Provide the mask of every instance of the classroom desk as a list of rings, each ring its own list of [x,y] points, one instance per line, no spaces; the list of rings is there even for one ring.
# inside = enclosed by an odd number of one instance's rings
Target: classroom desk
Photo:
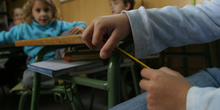
[[[15,47],[14,44],[8,44],[6,45],[0,45],[0,64],[1,62],[0,66],[1,64],[1,69],[5,69],[5,65],[7,59],[8,61],[7,57],[8,58],[15,56],[20,56],[24,54],[11,54],[11,52],[16,51],[20,51],[24,49],[21,47]],[[5,92],[3,88],[4,85],[6,85],[5,83],[5,79],[3,79],[1,78],[0,83],[0,87],[2,87],[3,94],[5,97],[6,99],[6,95]],[[14,79],[13,80],[11,75],[10,77],[13,81]],[[2,77],[5,77],[3,76],[5,75],[1,76]],[[3,66],[4,68],[2,68]],[[14,72],[13,74],[15,74]]]
[[[6,45],[0,45],[0,52],[11,51],[23,50],[23,48],[21,47],[17,47],[13,44],[8,44]],[[8,57],[8,56],[7,55],[7,57]],[[2,58],[2,57],[1,56],[1,58]]]
[[[21,40],[15,41],[15,44],[13,44],[17,47],[28,46],[40,46],[44,45],[47,47],[45,48],[44,48],[39,52],[35,61],[36,62],[41,61],[43,57],[43,55],[47,52],[51,50],[65,47],[70,46],[74,44],[83,44],[83,40],[82,40],[80,35],[75,35],[73,36],[63,36],[53,37],[43,38],[35,39]],[[40,89],[41,75],[36,72],[34,73],[33,86],[32,93],[31,106],[31,110],[38,110],[39,98]]]
[[[21,40],[15,41],[15,45],[16,47],[25,46],[30,46],[45,45],[51,45],[49,46],[54,45],[71,45],[84,44],[84,42],[81,37],[81,35],[74,35],[70,36],[61,36],[55,37],[41,38],[37,39]]]
[[[84,83],[84,85],[88,85],[91,87],[93,87],[101,89],[108,91],[108,108],[112,107],[120,102],[120,88],[121,87],[117,86],[120,82],[119,76],[120,72],[120,64],[122,60],[122,55],[118,52],[113,52],[111,57],[109,67],[108,65],[107,81],[102,81],[89,78],[87,79],[87,83],[80,81],[84,81],[84,78],[76,76],[70,77],[60,77],[60,79],[71,81],[72,81],[77,84],[81,84]],[[42,60],[44,54],[50,50],[53,49],[61,48],[69,46],[80,45],[85,45],[82,39],[81,40],[81,35],[78,35],[74,36],[70,36],[54,37],[37,39],[23,40],[17,41],[15,42],[15,46],[22,46],[45,45],[46,48],[43,48],[39,53],[35,61],[37,62]],[[31,105],[31,110],[37,110],[38,108],[40,87],[41,75],[35,72],[34,74],[32,98]],[[130,47],[126,45],[125,45],[121,45],[121,48]],[[95,83],[91,84],[89,83],[95,82],[94,81],[99,83]],[[131,64],[132,67],[135,64]],[[133,69],[135,68],[130,68]]]

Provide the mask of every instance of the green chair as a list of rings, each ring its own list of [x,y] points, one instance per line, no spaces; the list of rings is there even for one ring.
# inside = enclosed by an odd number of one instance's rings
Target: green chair
[[[77,94],[77,91],[75,86],[77,85],[73,84],[71,86],[67,87],[65,86],[67,85],[61,85],[63,86],[56,85],[54,88],[50,89],[40,89],[36,92],[39,92],[39,94],[54,94],[56,100],[62,103],[67,103],[67,100],[76,100],[76,98],[78,98],[78,99],[80,103],[81,104],[82,104],[80,99],[78,95],[76,95],[77,97],[73,97],[72,93],[73,94]],[[32,95],[33,95],[34,92],[35,94],[36,89],[33,88],[32,90],[24,88],[23,87],[21,83],[21,82],[19,83],[10,90],[10,93],[14,93],[20,95],[21,95],[19,102],[19,106],[18,108],[19,110],[23,110],[27,99],[27,96]],[[55,46],[47,48],[47,49],[51,51],[56,49],[63,48],[67,47],[68,46]],[[38,103],[39,99],[40,98],[36,97],[35,100],[31,100],[34,101],[33,103],[35,103],[36,100]],[[75,104],[71,104],[73,109],[76,109]],[[66,95],[65,96],[64,98],[60,95],[62,94]],[[39,76],[38,78],[40,78],[41,74],[40,76],[38,73],[34,73],[37,74]],[[69,96],[66,96],[67,94]],[[36,107],[38,106],[33,106]],[[36,109],[38,108],[33,108]],[[38,59],[37,57],[36,59]],[[70,98],[72,99],[69,99]]]
[[[9,92],[12,93],[16,94],[21,95],[19,101],[19,105],[18,110],[24,110],[25,104],[27,101],[27,97],[31,95],[32,94],[32,90],[24,88],[23,87],[21,83],[21,82],[19,83],[10,90]],[[65,93],[64,88],[64,86],[55,86],[54,88],[46,90],[41,90],[40,94],[49,94],[60,93],[64,94]]]

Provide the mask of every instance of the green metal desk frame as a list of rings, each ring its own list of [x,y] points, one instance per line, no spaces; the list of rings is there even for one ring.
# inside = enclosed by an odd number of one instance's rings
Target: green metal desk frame
[[[119,103],[120,103],[120,85],[119,87],[120,79],[120,65],[122,61],[123,56],[120,52],[116,51],[113,52],[108,65],[107,76],[107,81],[100,80],[96,79],[81,77],[76,76],[70,77],[65,77],[67,76],[61,77],[60,77],[57,79],[67,80],[72,82],[76,84],[83,85],[99,89],[106,90],[108,93],[108,108],[110,108]],[[31,106],[31,110],[38,110],[39,99],[40,87],[41,78],[41,74],[40,74],[36,72],[34,74],[33,86],[32,95]],[[41,50],[37,56],[35,60],[36,62],[41,61],[43,57],[47,52],[52,50],[55,49],[66,47],[67,46],[47,46]],[[134,69],[133,71],[134,68],[131,68],[132,74],[133,79],[135,84],[135,90],[137,95],[140,93],[137,81],[137,72],[136,74]],[[129,46],[124,43],[125,44],[120,45],[120,47],[126,50],[131,50],[131,45]],[[75,104],[73,103],[72,103],[73,105]]]

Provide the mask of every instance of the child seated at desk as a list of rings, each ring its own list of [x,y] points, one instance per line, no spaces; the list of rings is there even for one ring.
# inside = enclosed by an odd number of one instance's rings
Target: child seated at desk
[[[112,14],[120,14],[122,10],[127,10],[125,11],[132,10],[133,9],[135,2],[134,0],[110,0],[110,3]]]
[[[10,30],[13,26],[20,25],[23,21],[23,9],[21,7],[17,7],[15,8],[14,9],[12,14],[13,16],[13,23],[10,24],[9,29]]]
[[[10,31],[8,32],[4,31],[0,33],[0,44],[9,44],[13,43],[17,40],[32,39],[42,38],[49,37],[54,37],[59,36],[62,32],[71,30],[72,34],[77,34],[82,33],[87,26],[84,22],[75,22],[71,23],[63,21],[58,20],[59,18],[57,9],[53,1],[54,0],[28,0],[24,6],[23,9],[23,15],[24,13],[23,22],[25,22],[19,25],[12,27]],[[24,46],[24,51],[27,55],[28,56],[27,63],[33,63],[35,58],[38,53],[44,46]],[[24,88],[32,88],[33,86],[33,71],[26,69],[23,74],[23,76],[22,83]],[[41,88],[53,88],[54,86],[54,79],[44,76],[43,76],[41,81]],[[53,52],[49,52],[44,56],[43,60],[50,60],[54,59],[55,55],[55,51],[51,51]]]

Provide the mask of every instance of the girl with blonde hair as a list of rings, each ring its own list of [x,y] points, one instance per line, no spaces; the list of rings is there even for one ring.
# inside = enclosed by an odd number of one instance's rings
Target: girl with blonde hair
[[[53,1],[54,0],[28,0],[24,6],[23,11],[24,16],[23,18],[23,22],[25,22],[19,25],[12,27],[9,32],[3,31],[0,34],[0,44],[9,44],[14,43],[16,40],[33,39],[51,37],[55,37],[60,35],[62,32],[67,31],[73,30],[71,34],[78,34],[82,33],[87,26],[84,22],[77,22],[69,23],[71,22],[60,21],[58,15],[58,11]],[[25,46],[23,51],[27,54],[28,58],[28,63],[33,63],[35,58],[38,53],[44,46]],[[33,84],[33,71],[26,69],[24,72],[23,76],[22,83],[25,88],[32,88]],[[52,88],[54,84],[54,80],[50,78],[45,76],[46,77],[42,77],[42,81],[41,86],[43,88]],[[50,60],[54,59],[55,55],[55,51],[52,51],[45,54],[43,60]]]

